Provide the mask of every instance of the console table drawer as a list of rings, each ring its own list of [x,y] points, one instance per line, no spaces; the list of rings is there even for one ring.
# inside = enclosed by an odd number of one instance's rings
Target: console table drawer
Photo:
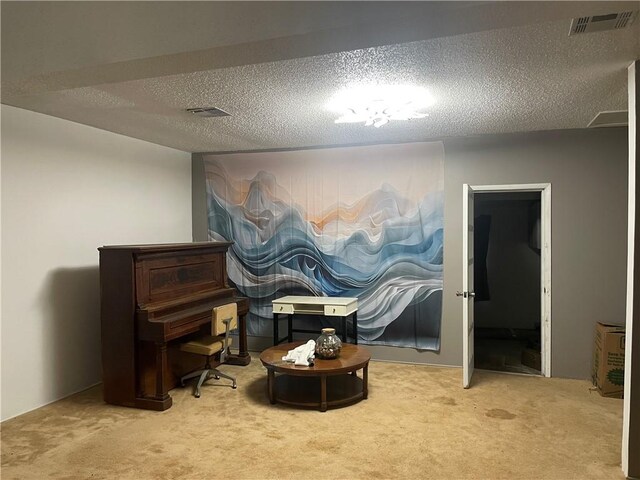
[[[349,309],[349,307],[345,305],[324,305],[324,316],[339,316],[341,317],[349,315],[353,309]]]
[[[288,295],[272,301],[274,345],[278,345],[285,339],[292,343],[293,339],[292,332],[305,333],[318,333],[314,330],[302,329],[293,329],[293,318],[297,315],[335,317],[334,321],[340,319],[342,326],[342,342],[347,343],[347,317],[352,316],[352,340],[357,346],[358,340],[357,321],[358,299],[354,297],[327,297],[305,296]],[[287,337],[280,339],[279,334],[279,319],[281,315],[288,315],[288,328]]]
[[[294,308],[293,304],[273,304],[273,313],[284,314],[293,314],[294,312]]]

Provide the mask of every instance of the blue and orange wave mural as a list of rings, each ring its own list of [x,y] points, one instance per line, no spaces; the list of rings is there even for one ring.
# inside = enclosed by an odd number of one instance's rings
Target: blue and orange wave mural
[[[234,242],[228,253],[227,265],[229,277],[241,293],[251,299],[248,329],[250,335],[272,336],[271,300],[286,295],[341,296],[358,298],[359,342],[439,350],[443,276],[443,148],[440,142],[292,151],[204,155],[207,184],[209,240],[230,240]],[[308,325],[318,329],[331,323],[331,319],[321,319],[323,326],[315,319]]]

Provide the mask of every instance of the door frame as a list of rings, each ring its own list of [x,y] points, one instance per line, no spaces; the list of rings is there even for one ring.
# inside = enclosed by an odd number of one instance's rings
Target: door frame
[[[551,214],[551,183],[536,183],[532,184],[479,185],[475,184],[463,184],[463,190],[471,189],[476,193],[532,192],[541,192],[541,290],[541,374],[546,377],[551,377],[551,349],[552,333],[551,322],[552,318],[551,311],[551,230],[552,223]],[[465,257],[463,261],[468,261],[468,245],[462,245]],[[466,351],[462,355],[468,357],[470,352]],[[463,345],[467,344],[466,340]]]
[[[462,292],[457,292],[456,296],[461,296],[463,300],[462,318],[463,336],[463,388],[470,388],[475,366],[475,327],[474,323],[475,289],[474,281],[475,261],[474,231],[475,207],[475,192],[472,187],[467,184],[463,184],[463,265],[462,277],[463,287]]]

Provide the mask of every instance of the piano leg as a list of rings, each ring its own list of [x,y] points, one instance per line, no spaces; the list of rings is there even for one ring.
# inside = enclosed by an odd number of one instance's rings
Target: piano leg
[[[168,371],[167,350],[167,344],[164,342],[158,342],[156,345],[156,364],[157,368],[156,375],[156,390],[154,399],[156,400],[163,401],[169,398],[167,385],[165,383],[165,376]]]
[[[225,363],[235,365],[245,366],[249,364],[251,360],[251,358],[248,352],[247,339],[246,314],[242,315],[239,315],[239,350],[238,354],[231,354],[226,357]]]
[[[149,369],[148,372],[155,374],[154,387],[147,393],[143,387],[135,399],[135,407],[160,411],[166,410],[172,406],[172,399],[168,393],[169,385],[167,380],[168,370],[167,342],[156,342],[148,346],[151,347],[147,351],[149,355],[146,363]]]

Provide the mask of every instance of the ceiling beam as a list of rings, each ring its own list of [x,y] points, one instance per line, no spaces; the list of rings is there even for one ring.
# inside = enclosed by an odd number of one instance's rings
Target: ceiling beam
[[[419,15],[393,19],[387,22],[375,22],[237,44],[220,46],[200,50],[111,63],[43,74],[21,79],[2,82],[2,103],[12,104],[13,100],[21,96],[136,80],[285,60],[424,40],[567,19],[567,33],[570,19],[576,16],[598,15],[625,9],[637,8],[637,2],[453,2],[449,3],[435,2],[432,8]]]

